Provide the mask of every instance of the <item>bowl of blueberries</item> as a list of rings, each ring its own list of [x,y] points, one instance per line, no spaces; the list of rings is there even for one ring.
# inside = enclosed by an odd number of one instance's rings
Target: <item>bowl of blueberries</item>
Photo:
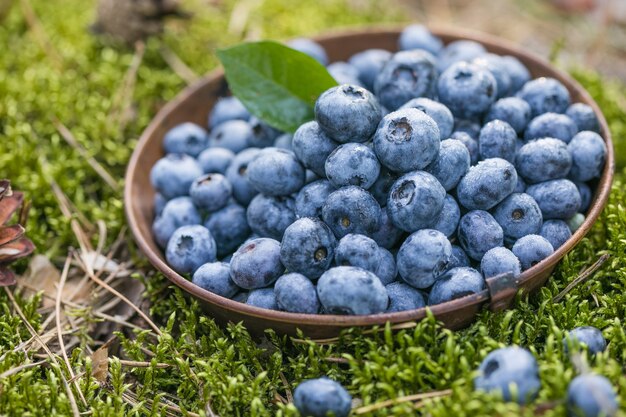
[[[532,291],[543,285],[559,261],[588,233],[608,200],[614,168],[613,150],[607,124],[597,104],[575,80],[546,61],[514,45],[487,35],[413,25],[400,29],[374,29],[292,41],[287,45],[323,63],[338,85],[320,94],[315,103],[315,117],[291,133],[283,133],[251,114],[237,97],[231,95],[221,69],[186,90],[162,109],[142,135],[130,161],[126,177],[125,208],[136,241],[151,263],[175,284],[199,300],[208,314],[220,322],[242,322],[254,333],[271,328],[282,334],[296,335],[298,330],[316,339],[333,337],[346,328],[391,324],[397,328],[410,327],[430,313],[453,330],[467,325],[482,308],[505,309],[519,290]]]

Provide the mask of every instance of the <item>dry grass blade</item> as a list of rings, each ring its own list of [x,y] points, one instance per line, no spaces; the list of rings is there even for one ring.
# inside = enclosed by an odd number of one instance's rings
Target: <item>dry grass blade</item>
[[[445,390],[437,391],[423,393],[400,397],[393,399],[357,408],[353,410],[353,414],[358,415],[367,413],[398,404],[408,402],[419,402],[414,405],[417,406],[421,406],[422,400],[441,397],[451,395],[453,390],[449,389]]]
[[[185,63],[175,52],[165,45],[160,48],[160,53],[163,58],[175,73],[188,84],[191,84],[197,81],[200,77],[188,66]]]
[[[288,382],[283,372],[279,372],[279,376],[284,387],[288,402],[293,402],[293,396]]]
[[[99,348],[91,355],[92,365],[92,376],[101,384],[106,383],[108,376],[108,344],[104,344]]]
[[[562,300],[572,289],[581,284],[585,282],[592,277],[595,272],[610,258],[610,254],[603,254],[595,263],[585,270],[575,279],[562,291],[556,296],[551,300],[554,302],[558,302]]]
[[[55,356],[50,350],[45,342],[43,341],[27,319],[12,293],[5,286],[5,292],[10,300],[15,310],[32,336],[39,342],[42,348],[46,351],[47,357],[55,363],[60,369],[60,365]],[[65,376],[61,372],[61,378],[68,396],[74,417],[79,417],[80,413],[74,394]]]
[[[44,52],[49,57],[51,62],[57,69],[61,69],[63,66],[63,61],[62,57],[57,50],[52,44],[42,25],[29,0],[21,0],[20,3],[22,12],[29,27],[32,31],[37,41]]]
[[[72,380],[76,377],[68,357],[62,333],[63,332],[61,322],[61,300],[66,280],[69,272],[69,268],[71,260],[71,253],[66,259],[60,278],[55,306],[56,322],[56,326],[58,337],[58,342],[61,349],[62,355],[69,373]],[[74,384],[85,407],[87,406],[87,401],[83,394],[77,381],[75,379]]]
[[[165,409],[168,416],[179,416],[183,414],[183,410],[178,406],[174,404],[168,404],[161,402],[154,403],[154,401],[150,400],[145,400],[145,409],[150,412],[146,414],[151,414],[152,409],[156,406],[160,407]],[[138,399],[136,395],[132,392],[128,391],[122,395],[125,401],[134,407],[138,404]],[[195,413],[190,411],[186,411],[185,415],[193,417],[201,417],[200,414]]]
[[[119,361],[122,366],[133,367],[148,367],[152,366],[152,363],[148,362],[133,361],[127,360],[122,360],[120,359]],[[171,367],[172,365],[164,363],[158,363],[154,365],[154,366],[159,369],[163,369]]]
[[[126,122],[124,115],[130,108],[136,83],[138,70],[143,60],[145,49],[145,43],[142,41],[138,41],[135,45],[135,54],[134,54],[130,65],[119,88],[113,96],[110,114],[110,120],[112,124],[119,124],[119,131],[122,132],[124,130]]]
[[[119,191],[120,189],[119,185],[109,172],[94,158],[88,155],[86,150],[76,139],[70,130],[61,122],[57,118],[53,118],[53,124],[63,139],[79,153],[102,179],[115,191]]]
[[[10,376],[18,373],[24,370],[30,369],[44,364],[47,362],[44,360],[41,361],[24,364],[8,370],[1,374],[0,375],[0,380]]]

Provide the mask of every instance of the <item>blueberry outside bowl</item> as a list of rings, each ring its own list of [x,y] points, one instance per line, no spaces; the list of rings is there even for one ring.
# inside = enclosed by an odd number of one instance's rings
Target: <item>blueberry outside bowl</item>
[[[390,322],[394,328],[410,328],[427,315],[426,309],[362,316],[318,315],[298,314],[262,309],[227,299],[197,287],[168,266],[161,251],[154,241],[151,230],[154,191],[149,180],[150,169],[163,154],[162,141],[165,132],[179,123],[189,121],[205,125],[209,111],[219,97],[229,93],[222,69],[218,69],[185,90],[160,110],[142,135],[128,165],[125,181],[125,210],[131,230],[139,247],[154,266],[176,285],[199,300],[207,314],[221,323],[242,321],[252,333],[259,334],[270,327],[280,334],[295,335],[298,328],[310,338],[319,339],[336,337],[342,329],[355,326],[370,327]],[[507,307],[518,289],[528,292],[538,289],[545,283],[557,264],[589,231],[600,215],[608,200],[614,171],[614,154],[607,123],[598,106],[582,86],[565,73],[553,67],[546,61],[508,42],[488,35],[449,29],[431,28],[432,32],[446,43],[461,39],[471,39],[481,43],[492,53],[516,56],[527,66],[533,77],[548,76],[561,81],[568,89],[574,102],[582,102],[591,106],[597,114],[608,152],[603,173],[596,185],[594,197],[583,224],[570,239],[549,257],[525,272],[514,281],[505,275],[488,280],[488,289],[479,293],[430,307],[432,314],[449,328],[458,329],[468,325],[482,308],[497,310]],[[370,48],[378,48],[395,51],[400,30],[374,28],[322,36],[314,39],[325,47],[331,61],[346,60],[354,53]]]

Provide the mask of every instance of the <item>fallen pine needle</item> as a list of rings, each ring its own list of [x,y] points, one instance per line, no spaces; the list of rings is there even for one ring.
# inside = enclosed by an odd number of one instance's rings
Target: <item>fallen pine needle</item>
[[[585,282],[592,277],[595,272],[610,258],[610,254],[603,254],[595,263],[585,270],[575,279],[562,291],[556,296],[551,300],[554,302],[558,302],[562,300],[572,289],[581,284]]]
[[[437,391],[415,394],[407,396],[399,397],[392,399],[360,407],[353,410],[353,414],[358,415],[367,413],[384,408],[398,404],[408,402],[414,402],[419,401],[421,406],[421,400],[446,396],[450,395],[452,392],[451,388],[446,390]]]

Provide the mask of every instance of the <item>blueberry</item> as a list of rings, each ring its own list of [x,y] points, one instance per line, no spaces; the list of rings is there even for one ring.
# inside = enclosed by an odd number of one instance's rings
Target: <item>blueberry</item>
[[[237,97],[222,97],[217,100],[209,115],[209,125],[212,129],[226,121],[233,120],[238,120],[236,119],[247,121],[250,116],[250,114]]]
[[[452,253],[449,262],[447,266],[447,270],[459,267],[470,267],[471,265],[470,260],[464,250],[460,246],[456,245],[452,245]]]
[[[281,132],[254,116],[249,119],[249,124],[251,128],[250,146],[254,147],[263,148],[272,146],[274,142],[281,134]]]
[[[579,210],[582,212],[586,212],[591,205],[592,197],[592,192],[590,186],[583,182],[575,182],[576,187],[577,186],[579,193],[581,197],[581,204]]]
[[[590,354],[594,355],[603,352],[606,348],[606,341],[603,336],[601,330],[592,326],[582,326],[571,330],[563,340],[564,350],[568,352],[568,344],[585,344]]]
[[[373,150],[366,145],[355,143],[347,143],[336,148],[328,157],[325,164],[325,168],[326,176],[335,188],[339,188],[343,186],[354,185],[367,189],[372,186],[378,177],[380,170],[380,164]]]
[[[519,239],[512,247],[512,252],[517,256],[520,261],[522,266],[522,270],[526,270],[537,264],[552,254],[555,251],[549,241],[540,235],[532,234],[531,235],[527,235]]]
[[[489,122],[495,120],[501,120],[509,124],[515,131],[518,134],[522,133],[526,128],[530,120],[531,114],[531,110],[529,105],[526,101],[516,97],[508,97],[500,99],[493,104],[485,117],[485,122]]]
[[[358,234],[348,234],[340,239],[335,250],[335,261],[338,266],[352,266],[361,268],[373,272],[375,272],[379,263],[381,262],[379,248],[374,240],[366,236]]]
[[[359,79],[359,72],[357,68],[346,62],[338,61],[340,62],[335,62],[328,65],[327,69],[329,73],[335,80],[339,84],[349,84],[359,86],[363,86]]]
[[[374,272],[379,278],[383,284],[383,285],[387,285],[392,282],[396,281],[398,273],[397,266],[394,255],[390,251],[386,249],[381,247],[379,250],[379,262]]]
[[[305,172],[305,185],[321,179],[323,179],[319,176],[314,172],[308,169],[306,169]]]
[[[295,202],[292,197],[284,196],[267,196],[263,194],[259,194],[252,199],[248,207],[246,213],[248,223],[253,232],[263,237],[268,237],[279,240],[281,239],[286,228],[296,220],[295,209]]]
[[[567,406],[568,416],[577,417],[611,417],[617,414],[619,406],[617,396],[609,380],[602,376],[591,374],[585,374],[574,378],[568,387],[567,394]]]
[[[185,154],[169,154],[158,160],[152,168],[150,174],[151,183],[157,192],[161,193],[166,199],[171,199],[175,197],[188,195],[190,186],[195,179],[203,174],[202,169],[193,157]]]
[[[511,80],[510,93],[513,94],[520,90],[530,79],[530,74],[528,70],[515,56],[502,56],[502,62],[508,73]]]
[[[370,91],[358,86],[344,84],[330,89],[321,94],[315,104],[315,116],[321,130],[330,138],[340,143],[353,142],[366,142],[374,133],[382,117],[382,111],[377,99]]]
[[[168,242],[165,255],[168,263],[173,269],[179,273],[192,273],[203,264],[216,261],[216,244],[209,230],[200,225],[187,225],[179,228],[175,231]]]
[[[397,265],[400,276],[406,283],[416,288],[426,288],[432,285],[445,270],[450,259],[452,248],[450,243],[444,234],[438,231],[430,229],[422,229],[410,235],[403,243],[397,255]]]
[[[449,238],[455,234],[461,216],[460,209],[455,199],[449,193],[445,199],[443,207],[437,221],[433,224],[432,228],[441,232]]]
[[[217,147],[224,148],[230,150],[234,153],[240,152],[251,145],[252,129],[247,121],[241,120],[230,120],[222,123],[214,128],[209,135],[209,143],[212,148]]]
[[[529,234],[538,234],[542,227],[543,219],[541,211],[536,201],[530,195],[523,193],[513,193],[495,207],[493,211],[493,216],[501,227],[504,233],[504,242],[511,246],[517,239]]]
[[[480,263],[481,272],[485,278],[489,278],[497,276],[501,274],[511,273],[516,277],[521,274],[521,264],[518,258],[514,255],[512,251],[503,247],[495,247],[486,252]]]
[[[577,213],[581,205],[581,197],[575,184],[568,180],[562,179],[543,182],[532,185],[527,188],[526,193],[532,196],[536,201],[541,209],[544,220],[551,219],[568,219]]]
[[[386,208],[382,208],[380,216],[379,228],[374,232],[370,234],[371,238],[381,247],[388,249],[393,248],[400,240],[403,236],[404,232],[396,227],[389,216]]]
[[[178,125],[171,129],[164,135],[163,146],[165,153],[186,154],[195,157],[208,147],[208,139],[207,132],[201,127],[191,122],[187,122]]]
[[[450,109],[456,117],[473,119],[482,117],[489,109],[497,97],[497,88],[496,81],[489,71],[476,65],[465,62],[460,62],[453,65],[442,73],[437,84],[438,88],[439,100]]]
[[[274,310],[278,310],[278,307],[275,293],[274,288],[263,288],[259,289],[255,289],[250,291],[245,302],[248,306],[249,305],[261,308]]]
[[[156,241],[162,248],[166,247],[169,240],[175,230],[182,226],[201,224],[201,216],[189,197],[178,197],[168,201],[164,207],[162,212],[155,220],[152,226],[153,233]]]
[[[296,388],[294,392],[294,404],[301,416],[306,417],[325,417],[331,413],[336,417],[347,417],[350,412],[352,399],[349,393],[338,383],[328,378],[324,377],[323,378],[313,379],[302,382]]]
[[[528,350],[515,346],[495,350],[488,354],[482,362],[479,368],[479,375],[474,380],[475,389],[490,392],[500,392],[505,401],[514,401],[522,405],[532,400],[536,397],[541,386],[537,362]]]
[[[559,113],[564,113],[567,109],[570,103],[570,96],[568,91],[562,83],[555,79],[551,78],[542,77],[527,82],[516,95],[528,102],[531,108],[531,116],[535,117],[541,114],[550,112]]]
[[[247,173],[249,182],[260,192],[268,196],[286,196],[294,193],[301,189],[304,184],[305,178],[305,169],[296,158],[294,153],[287,150],[275,148],[266,148],[259,152],[257,156],[248,164]]]
[[[242,303],[246,303],[248,297],[250,292],[248,291],[242,291],[233,296],[231,300],[236,301]]]
[[[274,286],[274,291],[276,298],[276,302],[279,310],[296,313],[317,314],[319,310],[320,305],[315,287],[309,279],[303,275],[298,273],[290,273],[282,276],[277,280]]]
[[[519,175],[523,177],[526,182],[531,184],[555,179],[566,178],[572,167],[572,156],[568,150],[568,146],[561,140],[552,138],[545,138],[532,141],[521,147],[518,152],[515,163]]]
[[[218,262],[210,262],[201,266],[194,272],[192,280],[193,283],[206,290],[226,298],[230,298],[237,294],[239,290],[230,277],[230,266],[228,263]]]
[[[293,135],[289,133],[285,133],[277,137],[274,142],[273,147],[292,151],[292,147]]]
[[[210,212],[218,210],[226,206],[231,198],[232,194],[232,187],[230,183],[222,174],[215,173],[206,174],[196,179],[192,184],[190,188],[190,196],[196,206],[200,209]]]
[[[436,280],[429,294],[428,301],[428,305],[434,305],[443,303],[469,295],[481,292],[485,287],[485,282],[481,273],[470,267],[459,267],[448,270]]]
[[[198,157],[198,162],[202,168],[204,173],[217,173],[224,174],[231,163],[235,156],[234,152],[225,148],[217,147],[215,148],[210,148],[202,151]]]
[[[465,145],[458,140],[454,139],[446,139],[441,142],[438,156],[425,170],[433,175],[439,181],[446,191],[449,191],[456,187],[462,177],[466,175],[470,167],[471,160],[469,151]]]
[[[330,154],[339,144],[331,139],[320,129],[319,125],[315,120],[304,124],[299,127],[294,134],[293,141],[293,151],[304,166],[311,170],[320,176],[325,177],[325,161]]]
[[[574,136],[574,137],[568,145],[568,148],[572,156],[572,166],[570,174],[570,178],[576,181],[588,181],[600,177],[604,164],[607,151],[606,145],[601,136],[594,132],[588,131],[583,131]]]
[[[436,56],[444,47],[442,40],[431,33],[425,26],[418,24],[406,26],[400,35],[398,42],[398,46],[400,50],[407,50],[420,49],[425,50]]]
[[[289,41],[288,46],[296,50],[306,54],[315,59],[323,65],[327,65],[329,60],[325,50],[320,44],[312,40],[305,38],[297,38]]]
[[[339,266],[327,270],[319,279],[317,286],[319,299],[326,312],[333,314],[360,315],[375,314],[383,312],[388,308],[388,296],[385,288],[378,277],[372,272],[354,266]]]
[[[295,199],[295,210],[297,218],[310,217],[321,217],[322,208],[327,198],[335,189],[329,181],[324,179],[320,179],[304,186],[298,193]]]
[[[480,261],[486,252],[495,247],[503,246],[504,240],[504,233],[502,228],[497,222],[492,215],[485,211],[479,210],[473,210],[462,216],[459,223],[458,236],[460,245],[471,259]]]
[[[240,287],[246,289],[254,289],[266,287],[275,282],[283,273],[285,269],[280,259],[280,243],[274,239],[266,238],[258,238],[249,241],[238,248],[236,252],[234,253],[230,263],[230,271],[233,282]]]
[[[569,226],[571,232],[574,233],[581,227],[585,220],[585,216],[581,213],[577,213],[569,219],[567,220],[568,228]]]
[[[476,140],[478,139],[479,134],[482,127],[480,123],[475,120],[471,119],[455,118],[453,132],[452,136],[454,136],[454,132],[464,132],[472,138]]]
[[[600,125],[597,117],[593,109],[589,105],[581,103],[573,103],[566,111],[566,115],[570,117],[575,123],[579,131],[592,131],[600,134]]]
[[[534,139],[539,139],[549,137],[559,139],[568,144],[577,132],[578,134],[578,129],[574,121],[564,114],[553,113],[549,112],[537,116],[530,121],[524,133],[524,139],[527,141]]]
[[[160,215],[164,208],[168,200],[161,194],[159,193],[155,193],[153,201],[154,209],[154,213],[156,216]]]
[[[376,131],[373,141],[375,154],[383,165],[394,172],[407,172],[418,169],[423,169],[431,163],[438,155],[440,143],[438,127],[431,117],[414,108],[406,108],[391,113],[385,116]]]
[[[555,250],[561,247],[572,235],[572,233],[568,225],[565,221],[561,220],[549,220],[544,223],[539,234],[543,237],[548,240]]]
[[[420,291],[402,282],[392,282],[385,287],[389,296],[389,305],[386,312],[395,312],[411,310],[422,308],[425,306],[425,302],[424,297]]]
[[[470,166],[476,165],[479,160],[479,148],[478,141],[465,132],[456,131],[451,134],[451,139],[457,140],[464,144],[468,151],[470,156]]]
[[[439,129],[440,135],[440,139],[443,140],[450,137],[454,126],[454,117],[448,108],[439,102],[426,98],[416,98],[409,101],[400,107],[400,109],[409,108],[414,108],[424,113],[432,118],[436,123]]]
[[[216,241],[217,249],[217,256],[222,257],[231,253],[239,247],[246,239],[250,235],[251,231],[247,221],[246,213],[246,209],[235,203],[231,203],[225,207],[211,214],[207,219],[204,224],[210,231]]]
[[[477,57],[486,53],[486,50],[483,45],[477,42],[469,40],[458,40],[450,43],[442,50],[438,57],[438,69],[442,72],[454,64],[463,61],[470,61]]]
[[[479,154],[481,159],[497,158],[501,158],[513,163],[515,162],[517,135],[514,129],[506,122],[499,120],[495,120],[489,122],[484,125],[480,132],[478,141],[479,147]]]
[[[387,205],[388,214],[392,220],[395,226],[407,232],[411,232],[428,227],[435,223],[444,205],[446,194],[445,190],[434,176],[426,172],[420,171],[415,171],[404,175],[397,180],[392,187],[389,194]]]
[[[438,75],[434,57],[428,52],[423,50],[400,51],[393,55],[386,63],[376,78],[374,85],[374,91],[383,106],[392,111],[397,109],[411,99],[421,97],[433,98],[436,94],[436,83]]]
[[[339,189],[331,193],[328,197],[322,209],[322,219],[331,229],[338,239],[349,233],[355,233],[368,235],[373,233],[380,227],[380,207],[371,194],[361,188],[354,186],[348,186]]]
[[[380,173],[378,177],[372,186],[368,190],[374,197],[381,207],[385,207],[387,203],[389,192],[394,182],[397,180],[398,176],[384,167],[381,167]]]
[[[487,53],[477,57],[472,60],[472,64],[476,65],[487,70],[492,74],[496,81],[497,89],[497,97],[500,98],[508,96],[511,88],[511,79],[507,70],[507,68],[500,56],[492,53]]]
[[[527,185],[521,176],[518,176],[518,179],[516,187],[514,191],[514,193],[524,193],[527,187]]]
[[[355,54],[347,61],[359,71],[359,79],[368,90],[372,91],[376,77],[387,61],[391,58],[392,54],[391,52],[381,49],[369,49]]]
[[[517,185],[517,173],[513,165],[504,159],[498,158],[492,158],[481,161],[476,165],[471,167],[465,177],[462,178],[457,187],[457,196],[460,204],[469,210],[489,210],[495,206],[513,192]]]
[[[281,260],[287,269],[291,272],[297,272],[308,277],[310,279],[315,279],[319,277],[330,267],[335,256],[336,239],[328,226],[317,218],[302,218],[292,223],[285,231],[281,244],[280,251]]]
[[[258,154],[260,150],[257,148],[248,148],[237,154],[226,171],[226,178],[231,182],[233,196],[240,204],[247,206],[254,196],[258,194],[258,192],[248,180],[248,165]]]

